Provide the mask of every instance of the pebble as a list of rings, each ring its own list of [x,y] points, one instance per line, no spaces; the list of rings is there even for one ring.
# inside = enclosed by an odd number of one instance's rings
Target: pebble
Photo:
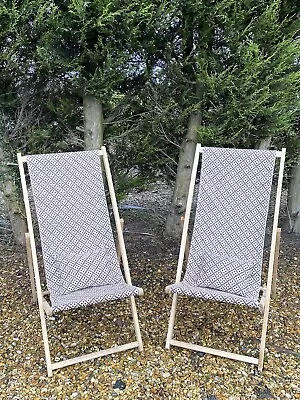
[[[114,383],[113,388],[114,389],[124,390],[126,388],[126,384],[120,379],[119,379]]]
[[[258,395],[258,399],[273,399],[274,397],[271,392],[268,388],[264,388],[266,389],[261,390]]]

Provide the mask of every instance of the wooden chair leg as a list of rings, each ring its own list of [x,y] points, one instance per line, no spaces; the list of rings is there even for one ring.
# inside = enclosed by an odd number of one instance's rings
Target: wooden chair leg
[[[266,301],[264,307],[264,311],[263,322],[261,338],[259,354],[258,365],[258,370],[261,372],[263,368],[264,362],[265,349],[266,339],[267,327],[269,310],[270,296],[266,296]]]
[[[173,296],[171,311],[170,316],[168,331],[167,335],[166,346],[167,349],[170,349],[170,343],[172,339],[175,320],[176,308],[177,304],[178,294],[175,293]]]
[[[119,263],[121,262],[121,250],[120,245],[118,240],[116,248],[117,256]],[[120,218],[120,222],[122,230],[123,233],[124,230],[124,219],[122,218]]]
[[[278,270],[279,252],[280,244],[281,232],[281,228],[277,228],[276,237],[275,253],[274,258],[273,277],[272,281],[271,294],[274,299],[276,296],[276,290],[277,280]]]
[[[27,256],[29,271],[30,279],[32,294],[32,301],[33,303],[37,303],[37,293],[36,289],[34,276],[33,263],[31,246],[30,241],[30,237],[29,233],[25,233],[25,238],[26,246]]]
[[[190,242],[189,237],[187,234],[186,243],[184,256],[185,258],[186,263],[187,261],[189,256],[190,248]],[[183,226],[185,217],[183,215],[181,218],[182,227]]]
[[[143,346],[140,329],[137,312],[136,307],[135,300],[134,296],[130,296],[130,302],[132,314],[134,325],[136,337],[138,343],[138,347],[140,351],[143,351]]]

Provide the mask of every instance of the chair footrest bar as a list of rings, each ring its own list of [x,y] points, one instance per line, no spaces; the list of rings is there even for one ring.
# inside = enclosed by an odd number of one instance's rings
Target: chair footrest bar
[[[53,370],[61,368],[81,362],[87,361],[93,359],[108,355],[119,352],[138,347],[139,345],[137,341],[118,346],[92,353],[73,358],[58,362],[52,364],[52,368]]]
[[[219,350],[211,348],[193,344],[191,343],[179,341],[172,339],[170,342],[171,345],[201,352],[211,354],[213,355],[241,361],[253,364],[258,365],[258,358],[251,357],[234,353]]]

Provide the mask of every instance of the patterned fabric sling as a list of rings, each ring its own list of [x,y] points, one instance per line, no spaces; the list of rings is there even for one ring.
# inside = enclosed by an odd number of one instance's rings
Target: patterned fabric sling
[[[192,236],[189,256],[185,275],[182,282],[170,286],[171,292],[207,299],[232,303],[254,307],[259,307],[259,295],[261,280],[261,273],[265,231],[276,155],[276,151],[243,150],[215,148],[203,148],[202,164],[195,219]]]
[[[128,297],[139,293],[138,287],[127,285],[123,277],[118,261],[109,216],[102,176],[99,151],[86,151],[80,152],[39,155],[28,155],[27,160],[35,206],[39,226],[47,284],[50,294],[53,312],[93,304],[100,302]]]

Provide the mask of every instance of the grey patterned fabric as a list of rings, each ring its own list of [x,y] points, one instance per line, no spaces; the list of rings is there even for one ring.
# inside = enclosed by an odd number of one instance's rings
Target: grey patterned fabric
[[[266,223],[276,155],[276,151],[270,151],[212,148],[204,148],[195,219],[188,261],[185,275],[182,282],[171,286],[171,292],[254,307],[259,307],[258,301],[260,288],[262,260]]]
[[[28,155],[27,160],[35,206],[38,219],[47,284],[50,294],[53,312],[92,304],[103,301],[122,298],[138,294],[138,288],[126,284],[117,259],[116,250],[110,222],[103,183],[100,159],[98,151],[84,151],[67,153],[36,155]]]
[[[61,311],[74,308],[96,304],[101,302],[119,299],[123,299],[128,297],[132,295],[138,295],[138,288],[128,285],[124,282],[116,285],[107,285],[103,286],[91,287],[81,290],[70,293],[66,295],[57,296],[55,294],[51,296],[51,306],[54,311]]]
[[[104,247],[95,250],[91,250],[84,252],[72,252],[62,257],[56,257],[53,261],[54,267],[57,268],[60,276],[60,294],[66,294],[71,292],[89,287],[101,286],[105,285],[118,284],[122,279],[120,270],[115,269],[109,268],[114,262],[112,254],[108,252],[106,248]]]

